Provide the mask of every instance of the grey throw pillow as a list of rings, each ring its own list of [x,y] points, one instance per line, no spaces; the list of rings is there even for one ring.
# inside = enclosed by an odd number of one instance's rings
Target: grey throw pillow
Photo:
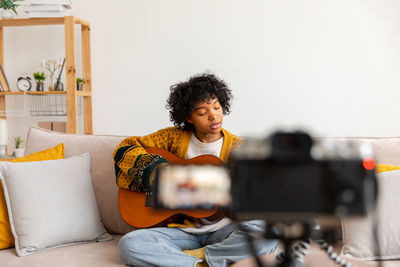
[[[377,223],[377,232],[379,240],[380,250],[379,256],[375,248],[377,240],[374,239],[372,232],[373,226],[373,213],[364,218],[346,218],[342,220],[343,242],[342,255],[360,260],[379,260],[400,259],[400,210],[399,206],[400,178],[400,171],[389,171],[377,174],[378,190],[378,196],[376,208]]]
[[[4,189],[11,226],[15,241],[16,252],[20,257],[38,251],[83,242],[112,240],[111,236],[106,231],[101,220],[95,197],[90,174],[90,155],[86,153],[81,155],[59,160],[15,163],[5,162],[0,163],[0,177]]]

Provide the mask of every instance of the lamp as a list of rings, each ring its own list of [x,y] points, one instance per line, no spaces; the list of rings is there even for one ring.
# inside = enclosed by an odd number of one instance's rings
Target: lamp
[[[8,143],[7,128],[7,124],[5,119],[0,119],[0,157],[6,157],[6,148]]]

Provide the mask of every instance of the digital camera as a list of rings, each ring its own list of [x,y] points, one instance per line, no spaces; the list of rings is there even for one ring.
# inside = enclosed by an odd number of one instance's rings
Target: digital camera
[[[349,141],[329,139],[312,139],[306,132],[277,132],[264,139],[245,139],[240,147],[232,152],[228,163],[224,166],[193,165],[189,166],[172,166],[161,168],[156,177],[156,206],[169,209],[213,209],[217,207],[224,207],[230,210],[233,214],[251,217],[271,217],[275,216],[293,218],[298,218],[319,215],[365,215],[369,209],[373,208],[376,199],[377,189],[375,173],[375,165],[370,148],[364,144],[353,141]]]

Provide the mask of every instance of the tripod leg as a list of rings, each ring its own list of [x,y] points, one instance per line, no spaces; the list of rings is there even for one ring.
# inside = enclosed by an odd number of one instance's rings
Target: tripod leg
[[[248,246],[249,249],[256,262],[257,266],[258,267],[267,267],[265,266],[264,266],[259,257],[257,254],[252,238],[250,235],[250,234],[239,222],[239,229],[244,232]]]

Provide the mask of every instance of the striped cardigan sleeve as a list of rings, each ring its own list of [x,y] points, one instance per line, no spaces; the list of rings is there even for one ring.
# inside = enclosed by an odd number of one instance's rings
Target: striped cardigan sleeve
[[[173,129],[167,128],[143,137],[134,136],[124,139],[114,151],[113,155],[116,178],[116,182],[120,188],[128,189],[139,192],[143,192],[151,190],[151,186],[153,181],[156,169],[162,166],[168,165],[168,161],[160,156],[155,154],[148,154],[145,149],[151,147],[161,148],[165,150],[171,151],[171,144],[176,138],[176,134],[171,134]]]

